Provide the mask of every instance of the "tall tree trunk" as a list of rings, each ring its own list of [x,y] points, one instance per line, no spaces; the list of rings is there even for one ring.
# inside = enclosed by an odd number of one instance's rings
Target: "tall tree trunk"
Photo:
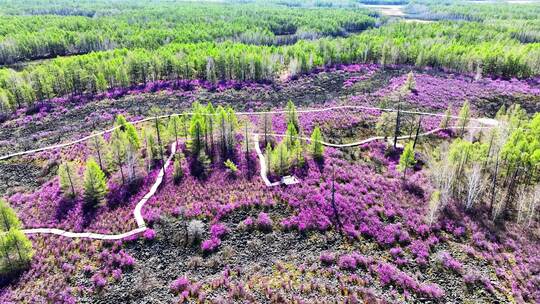
[[[398,106],[398,110],[396,118],[396,123],[394,135],[394,141],[393,146],[395,150],[397,145],[397,140],[399,132],[400,126],[400,117],[401,103],[399,103]]]
[[[160,133],[158,121],[157,117],[153,120],[155,120],[155,126],[157,135],[158,143],[160,150],[161,162],[162,168],[165,174],[164,165],[165,165],[164,160],[163,146],[162,145]]]
[[[66,173],[67,173],[70,184],[70,185],[72,192],[72,196],[75,197],[75,192],[73,182],[71,176],[70,169],[67,163],[66,164]]]
[[[495,195],[497,180],[498,171],[499,167],[499,154],[497,151],[496,162],[496,163],[494,175],[492,181],[492,187],[490,205],[490,212],[492,212],[495,199]]]
[[[421,115],[418,121],[418,125],[417,125],[415,137],[413,145],[413,150],[415,149],[417,142],[419,134],[420,129],[421,127],[422,117]]]

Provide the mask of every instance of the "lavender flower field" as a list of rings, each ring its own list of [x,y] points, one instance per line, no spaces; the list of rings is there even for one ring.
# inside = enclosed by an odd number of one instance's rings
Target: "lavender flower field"
[[[20,2],[0,1],[0,159],[0,303],[540,303],[540,73],[538,62],[538,4],[466,3],[451,0],[446,7],[434,1],[313,1],[144,1],[136,0],[107,1],[25,0]],[[387,17],[376,5],[388,5],[401,13]]]

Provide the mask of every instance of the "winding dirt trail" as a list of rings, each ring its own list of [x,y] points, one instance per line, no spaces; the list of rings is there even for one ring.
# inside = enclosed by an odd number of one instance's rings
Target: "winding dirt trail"
[[[156,193],[164,178],[166,169],[169,167],[178,145],[175,141],[171,146],[171,153],[157,177],[153,185],[149,191],[137,204],[133,212],[138,228],[132,230],[121,234],[104,234],[88,232],[72,232],[54,228],[43,228],[23,229],[22,232],[26,234],[52,234],[72,238],[83,238],[105,240],[118,240],[138,234],[147,230],[147,228],[141,213],[144,206],[149,199]],[[95,137],[113,131],[120,127],[114,127],[103,131],[97,132],[74,141],[31,150],[23,151],[10,154],[0,157],[0,160],[5,160],[16,156],[20,156],[50,150],[57,149],[83,142]],[[252,133],[254,137],[255,150],[259,158],[261,169],[261,177],[266,186],[270,187],[280,185],[282,182],[270,182],[267,175],[268,170],[264,156],[259,146],[259,136],[262,134]],[[325,108],[315,109],[297,110],[298,113],[311,113],[331,111],[341,109],[352,109],[371,110],[387,112],[395,112],[398,110],[394,109],[360,106],[337,106]],[[358,146],[377,140],[384,140],[383,136],[376,136],[357,142],[342,144],[334,144],[326,142],[320,142],[326,146],[338,148]],[[132,122],[132,124],[138,124],[156,119],[165,118],[176,115],[190,115],[194,113],[181,113],[177,114],[165,115],[147,118]],[[237,115],[285,114],[287,111],[262,111],[260,112],[238,112]],[[485,118],[470,119],[491,127],[497,125],[497,121],[493,119]],[[400,110],[403,113],[431,116],[444,117],[444,114],[425,112]],[[432,130],[418,135],[419,136],[425,136],[444,130],[440,128]],[[399,136],[398,140],[407,139],[415,136]],[[278,137],[284,137],[284,134],[269,134]],[[303,137],[302,140],[311,141],[310,138]],[[450,118],[460,118],[455,115]],[[485,128],[483,127],[472,127],[475,128]]]
[[[281,182],[270,182],[270,181],[267,175],[268,170],[265,158],[260,148],[259,141],[259,136],[264,135],[264,134],[253,133],[253,137],[254,141],[255,149],[259,159],[261,170],[260,174],[262,179],[266,186],[272,187],[277,186],[281,184]],[[319,141],[322,145],[330,147],[339,148],[351,147],[360,146],[374,141],[381,140],[385,140],[385,137],[381,136],[376,136],[365,139],[361,141],[343,144],[335,144],[323,141]],[[450,127],[446,128],[438,128],[422,133],[418,134],[418,137],[427,136],[438,132],[447,129],[458,129],[461,127]],[[397,140],[401,140],[408,139],[416,137],[416,135],[397,136]],[[268,134],[266,135],[277,137],[285,137],[285,134]],[[466,129],[481,129],[490,128],[492,127],[466,127]],[[311,138],[305,137],[300,137],[296,136],[296,138],[307,141],[311,141]]]
[[[62,148],[86,141],[95,137],[100,136],[113,131],[120,126],[116,126],[106,130],[94,133],[74,141],[25,151],[16,152],[8,155],[0,156],[0,161],[9,159],[13,157],[31,154],[44,151]],[[388,112],[397,112],[397,109],[362,106],[338,106],[325,108],[321,108],[301,110],[297,110],[297,113],[311,113],[324,112],[343,109],[355,109]],[[190,111],[185,113],[178,113],[147,118],[131,122],[133,124],[138,124],[156,119],[167,118],[173,116],[193,115]],[[241,116],[244,115],[280,114],[286,114],[286,111],[282,110],[278,111],[269,111],[247,112],[237,112],[236,114]],[[425,112],[415,111],[400,110],[401,113],[439,117],[445,117],[445,114]],[[477,121],[483,124],[495,124],[496,126],[497,121],[493,119],[485,118],[472,118],[471,121]],[[459,119],[459,117],[451,115],[450,118]]]
[[[148,229],[141,213],[142,209],[148,200],[156,193],[164,178],[166,169],[168,168],[176,151],[177,144],[176,142],[171,145],[171,154],[160,171],[153,185],[149,191],[137,204],[133,212],[138,228],[132,230],[121,234],[104,234],[88,232],[78,233],[52,228],[23,229],[22,232],[26,234],[53,234],[71,238],[84,238],[106,240],[119,240],[143,232]]]

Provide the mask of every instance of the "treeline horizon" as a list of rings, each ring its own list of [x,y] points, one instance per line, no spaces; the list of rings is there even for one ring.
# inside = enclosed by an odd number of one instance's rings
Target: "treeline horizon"
[[[202,80],[211,82],[230,81],[271,82],[284,75],[292,77],[310,72],[314,69],[340,64],[375,63],[383,65],[407,65],[420,68],[429,67],[476,75],[503,78],[526,78],[540,74],[540,42],[526,43],[520,38],[529,35],[507,25],[510,19],[504,19],[504,24],[495,22],[464,22],[444,21],[428,23],[387,22],[375,28],[376,23],[386,18],[374,19],[367,10],[285,8],[277,5],[209,4],[188,5],[185,13],[178,10],[165,13],[166,6],[149,9],[148,14],[128,6],[125,11],[136,12],[131,18],[118,12],[117,20],[104,22],[101,27],[119,35],[121,43],[113,47],[114,36],[106,38],[98,35],[90,40],[76,40],[75,36],[54,35],[60,43],[51,45],[60,53],[66,50],[65,41],[71,39],[72,46],[84,41],[88,48],[72,49],[77,51],[88,50],[88,54],[61,57],[26,66],[19,71],[7,68],[0,68],[0,112],[7,113],[42,100],[73,95],[95,94],[116,88],[126,88],[161,80]],[[49,16],[17,16],[0,18],[0,24],[10,18],[27,18],[36,22],[22,23],[28,34],[42,36],[38,29],[48,24],[54,31],[74,26],[72,33],[79,33],[79,29],[87,29],[89,34],[95,32],[94,23],[102,19],[89,19],[79,24],[73,18]],[[0,33],[8,36],[17,31],[17,25],[1,28]],[[39,49],[35,54],[32,47],[28,48],[29,58],[51,46],[36,44]],[[102,43],[109,44],[114,50],[92,51],[103,47]],[[344,31],[362,31],[358,34],[339,36]],[[140,1],[131,0],[126,2],[146,8]],[[177,42],[169,40],[175,33],[180,35]],[[138,28],[138,36],[125,33]],[[283,39],[281,45],[273,45],[277,38]],[[209,25],[202,26],[202,20],[211,20]],[[47,18],[51,18],[58,23],[47,24]],[[519,18],[514,14],[508,13],[509,18]],[[245,30],[254,25],[256,30]],[[125,27],[114,28],[115,23]],[[192,33],[188,37],[179,33]],[[251,18],[258,14],[260,18]]]

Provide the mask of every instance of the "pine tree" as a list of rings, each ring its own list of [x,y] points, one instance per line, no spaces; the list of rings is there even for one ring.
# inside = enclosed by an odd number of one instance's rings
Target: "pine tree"
[[[270,114],[266,113],[264,113],[263,116],[263,120],[262,125],[264,136],[264,146],[268,146],[267,145],[269,142],[269,135],[272,131],[272,118]]]
[[[197,156],[199,155],[199,153],[203,148],[203,137],[204,139],[203,130],[203,124],[202,117],[201,117],[194,115],[192,118],[190,126],[190,142],[192,155]]]
[[[6,277],[8,274],[19,271],[23,267],[27,266],[33,254],[31,243],[25,235],[20,231],[21,227],[21,223],[17,217],[15,212],[4,200],[0,198],[0,256],[1,260],[0,269],[0,276]]]
[[[470,120],[470,109],[469,102],[467,101],[465,101],[459,113],[460,127],[460,136],[463,136],[465,128],[468,124]]]
[[[18,258],[19,267],[23,267],[23,266],[28,264],[32,257],[33,256],[32,245],[28,238],[24,234],[21,230],[13,228],[7,232],[7,243],[13,245]]]
[[[287,173],[290,167],[290,152],[287,147],[286,143],[282,142],[277,145],[275,149],[272,152],[271,163],[272,167],[272,171],[278,175],[283,176]]]
[[[440,123],[440,125],[439,127],[443,129],[447,129],[451,120],[452,111],[452,107],[450,104],[445,112],[444,116]]]
[[[120,114],[116,116],[115,122],[115,126],[120,127],[120,128],[123,132],[127,123],[127,121],[125,117],[121,114]]]
[[[103,92],[107,90],[108,88],[108,84],[103,73],[100,72],[95,75],[96,92]]]
[[[174,115],[170,117],[167,128],[169,133],[175,136],[175,142],[178,142],[178,137],[181,130],[181,120],[179,116],[178,115]]]
[[[300,131],[300,127],[297,110],[292,100],[289,100],[286,107],[286,111],[287,123],[288,125],[291,124],[293,125],[296,131],[297,135]]]
[[[416,83],[414,75],[414,74],[412,71],[408,73],[407,78],[404,84],[403,89],[407,91],[408,92],[412,92],[416,90]]]
[[[288,149],[293,149],[297,139],[298,139],[298,133],[296,128],[292,122],[289,122],[287,126],[286,134],[285,138],[285,142],[286,144]]]
[[[182,179],[184,175],[184,174],[181,162],[182,157],[180,153],[175,155],[174,163],[173,182],[176,184],[178,184]]]
[[[117,129],[112,132],[108,158],[110,163],[110,167],[114,169],[118,169],[121,173],[122,185],[126,184],[125,176],[123,168],[126,162],[127,158],[127,150],[128,140],[126,134],[119,129]]]
[[[90,149],[96,154],[98,162],[98,163],[100,167],[104,172],[105,170],[103,158],[103,155],[106,155],[107,153],[106,151],[107,145],[105,141],[102,136],[95,136],[89,141]]]
[[[324,149],[324,147],[322,143],[323,140],[321,132],[318,126],[316,126],[313,131],[311,137],[311,146],[310,148],[313,158],[319,161],[323,159]]]
[[[403,178],[407,177],[406,176],[406,173],[409,168],[413,167],[416,162],[415,158],[415,154],[412,143],[408,143],[405,147],[399,161],[398,170],[404,173]]]
[[[104,198],[108,191],[106,183],[105,175],[92,157],[86,162],[86,170],[85,170],[83,187],[84,191],[84,198],[89,207],[90,206],[93,207],[100,203]]]
[[[228,106],[226,110],[227,114],[227,124],[228,128],[227,145],[227,155],[231,157],[234,153],[236,142],[235,138],[236,130],[238,126],[238,120],[236,115],[232,107]]]
[[[21,227],[21,223],[17,217],[17,216],[14,210],[10,207],[6,201],[0,198],[0,232],[6,232],[13,228],[16,229],[20,229]]]
[[[138,134],[134,125],[130,123],[126,123],[125,126],[125,132],[127,139],[128,142],[135,151],[139,150],[141,146],[141,143]]]
[[[59,166],[58,171],[59,180],[61,189],[65,196],[71,198],[75,198],[77,193],[76,192],[76,186],[78,183],[78,176],[75,167],[72,163],[68,162],[64,162]]]
[[[272,147],[269,142],[266,146],[265,151],[265,157],[266,167],[269,173],[273,171],[272,168],[272,160],[273,154]]]

